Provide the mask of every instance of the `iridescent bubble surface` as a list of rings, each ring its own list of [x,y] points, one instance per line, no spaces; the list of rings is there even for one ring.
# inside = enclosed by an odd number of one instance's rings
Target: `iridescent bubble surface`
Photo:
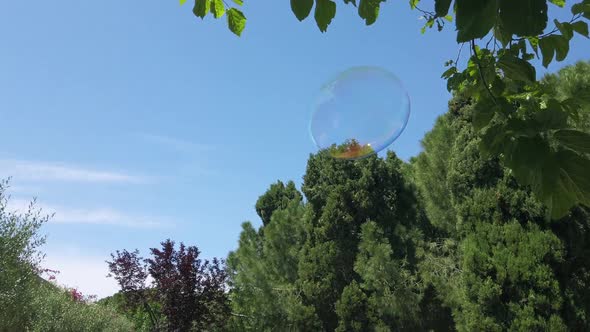
[[[313,105],[313,111],[310,126],[311,135],[315,144],[321,149],[328,149],[333,157],[341,159],[356,159],[363,158],[383,150],[397,139],[406,127],[410,113],[410,102],[409,97],[400,80],[393,74],[379,67],[354,67],[341,73],[322,87]]]

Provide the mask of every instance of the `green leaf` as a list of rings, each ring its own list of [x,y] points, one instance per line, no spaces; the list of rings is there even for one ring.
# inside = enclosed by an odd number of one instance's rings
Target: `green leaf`
[[[333,1],[329,0],[316,0],[315,12],[314,15],[316,23],[319,28],[321,32],[326,32],[329,24],[330,24],[336,13],[336,5]]]
[[[483,156],[496,156],[501,153],[511,144],[511,141],[507,138],[505,125],[501,123],[495,123],[495,124],[485,127],[485,131],[481,136],[481,140],[479,145]]]
[[[535,69],[529,62],[517,57],[507,54],[502,56],[499,60],[497,64],[500,69],[504,72],[505,76],[513,80],[517,80],[526,82],[530,83],[535,82],[536,77],[536,73]]]
[[[186,0],[179,0],[179,2],[181,6],[185,4],[186,2]]]
[[[564,7],[565,3],[565,0],[550,0],[550,2],[560,7]]]
[[[559,30],[565,39],[570,40],[573,36],[573,29],[572,25],[566,22],[561,23],[555,19],[554,22],[556,26]]]
[[[562,129],[555,132],[554,136],[560,143],[569,148],[580,153],[590,154],[590,134],[581,131],[570,129]],[[590,170],[588,170],[588,171],[590,175]]]
[[[447,15],[443,17],[443,18],[449,22],[452,22],[453,19],[451,15]]]
[[[499,109],[499,108],[494,102],[491,98],[482,98],[474,105],[473,110],[472,121],[474,129],[479,130],[487,126],[492,119],[494,115]]]
[[[358,8],[358,12],[359,16],[365,20],[366,25],[370,25],[375,22],[379,14],[380,4],[383,0],[361,0]]]
[[[546,69],[553,59],[555,52],[555,47],[548,37],[544,37],[546,38],[541,38],[538,43],[541,50],[542,58],[542,64]]]
[[[356,0],[344,0],[345,5],[346,4],[351,3],[356,7],[357,6],[356,4]]]
[[[533,137],[522,137],[515,140],[504,152],[506,165],[511,168],[514,176],[522,184],[529,185],[537,197],[547,206],[550,216],[554,219],[558,219],[566,215],[570,208],[580,203],[590,206],[590,178],[587,174],[590,167],[590,160],[570,150],[560,150],[556,152],[552,151],[547,141],[538,136]]]
[[[462,82],[464,82],[466,78],[466,74],[462,73],[454,73],[447,81],[447,89],[449,92],[453,91],[457,91]]]
[[[543,130],[558,129],[565,128],[567,124],[568,115],[563,109],[561,105],[558,101],[554,99],[547,100],[547,108],[541,109],[534,113],[534,119],[538,124],[537,129],[543,131]]]
[[[451,4],[451,0],[435,0],[435,12],[437,17],[445,17],[448,13]]]
[[[547,67],[552,60],[555,54],[556,61],[560,61],[564,60],[567,55],[569,51],[569,41],[564,37],[560,35],[549,35],[539,40],[539,44],[543,58],[543,66]]]
[[[478,38],[482,38],[487,35],[494,25],[496,16],[497,6],[497,0],[456,0],[456,20],[457,38],[457,42],[466,42]]]
[[[457,72],[457,67],[453,66],[446,70],[441,76],[441,78],[448,79]]]
[[[410,0],[410,3],[409,1],[411,9],[415,9],[420,1],[421,0]]]
[[[300,21],[304,20],[310,13],[313,6],[314,1],[312,0],[290,0],[291,8],[297,19]]]
[[[570,208],[580,203],[590,207],[590,176],[587,175],[590,168],[590,160],[580,155],[568,150],[562,150],[555,154],[558,178],[555,182],[550,199],[548,197],[543,201],[550,201],[552,206],[551,213],[552,218],[557,219],[566,215]],[[548,175],[552,174],[547,171]]]
[[[243,13],[239,10],[235,8],[230,8],[227,12],[227,18],[228,26],[231,31],[238,36],[240,36],[245,27],[246,23],[246,18]]]
[[[242,6],[243,4],[243,0],[231,0],[236,4]]]
[[[215,18],[219,18],[223,16],[225,13],[225,7],[223,1],[224,0],[211,0],[211,12],[214,16]]]
[[[554,36],[550,36],[554,41],[556,53],[556,59],[557,61],[561,61],[565,59],[569,51],[569,42],[567,39],[562,36],[556,35],[552,35]]]
[[[202,19],[205,17],[210,10],[210,0],[195,0],[195,4],[193,8],[193,12],[195,16],[199,17]]]
[[[509,148],[504,151],[505,156],[504,160],[507,166],[512,170],[513,174],[519,182],[526,185],[530,185],[532,189],[540,198],[544,198],[547,194],[551,192],[551,188],[547,188],[546,184],[543,181],[543,171],[548,158],[551,153],[548,143],[538,135],[531,137],[518,137]]]
[[[578,21],[571,24],[571,25],[574,31],[588,38],[589,36],[589,32],[588,25],[586,22],[580,21]]]
[[[507,32],[503,30],[501,24],[499,24],[494,27],[494,37],[500,42],[503,47],[506,47],[510,42],[512,38],[512,35]]]
[[[589,3],[583,2],[585,3],[578,3],[573,5],[571,9],[572,14],[574,15],[578,14],[582,14],[585,18],[590,19],[590,3]]]
[[[500,0],[499,3],[500,12],[499,16],[502,26],[508,33],[517,35],[518,36],[534,36],[542,34],[547,25],[547,4],[546,0]]]
[[[538,58],[539,54],[538,56],[538,51],[539,39],[536,37],[531,37],[527,38],[527,40],[529,43],[531,47],[535,53]]]

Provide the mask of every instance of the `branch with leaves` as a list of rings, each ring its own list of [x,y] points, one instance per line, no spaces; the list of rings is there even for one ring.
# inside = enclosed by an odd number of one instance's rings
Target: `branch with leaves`
[[[522,184],[529,186],[548,209],[548,216],[555,219],[565,216],[572,207],[581,204],[590,206],[590,182],[586,173],[590,166],[590,134],[572,128],[571,122],[578,118],[581,107],[590,102],[590,93],[565,100],[558,100],[545,93],[543,85],[536,79],[536,72],[531,62],[540,52],[543,66],[548,67],[553,60],[563,61],[567,56],[574,33],[589,39],[590,0],[583,0],[571,6],[572,19],[565,22],[553,21],[555,27],[547,32],[549,4],[561,7],[566,5],[566,0],[524,0],[520,1],[500,0],[435,0],[433,12],[419,7],[420,0],[409,0],[410,8],[421,12],[427,21],[421,32],[436,25],[440,32],[446,23],[455,20],[457,44],[470,43],[473,54],[464,70],[459,72],[457,61],[448,61],[449,68],[442,74],[450,91],[468,96],[476,105],[473,117],[474,129],[481,134],[481,152],[501,159],[513,172],[514,177]],[[319,30],[325,33],[336,14],[336,2],[329,0],[290,0],[291,8],[298,21],[304,21],[312,12]],[[351,0],[343,0],[344,4],[356,7],[360,18],[369,26],[378,20],[382,0]],[[194,14],[202,18],[210,11],[217,19],[224,14],[219,9],[225,4],[220,0],[195,0]],[[243,32],[246,19],[242,12],[233,8],[227,11],[229,29],[239,36]],[[479,48],[477,43],[489,36],[485,47]],[[242,0],[235,0],[235,4],[242,5]]]

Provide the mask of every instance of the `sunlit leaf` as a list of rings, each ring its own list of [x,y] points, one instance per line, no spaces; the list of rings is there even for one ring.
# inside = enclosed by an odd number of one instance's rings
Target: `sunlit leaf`
[[[240,36],[245,27],[246,22],[246,18],[243,13],[239,10],[235,8],[231,8],[226,12],[227,16],[227,20],[229,29],[235,34],[239,36]]]
[[[211,12],[214,16],[215,18],[219,18],[223,16],[225,12],[225,7],[223,1],[224,0],[211,0]]]
[[[193,10],[194,15],[203,19],[207,14],[210,10],[210,0],[196,0],[194,5]]]
[[[441,76],[441,78],[447,79],[451,77],[453,74],[457,73],[457,68],[454,66],[445,71]]]
[[[550,0],[550,2],[560,7],[564,7],[565,3],[565,0]]]

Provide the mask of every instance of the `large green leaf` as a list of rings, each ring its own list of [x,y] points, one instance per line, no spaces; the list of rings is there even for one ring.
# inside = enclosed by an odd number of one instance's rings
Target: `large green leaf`
[[[211,12],[214,16],[215,18],[219,18],[223,16],[225,12],[225,8],[223,0],[211,0]]]
[[[448,13],[452,0],[435,0],[435,12],[437,17],[445,17]]]
[[[481,98],[473,107],[472,122],[474,129],[479,130],[487,126],[494,116],[494,114],[501,111],[501,105],[499,101],[495,101],[489,97],[485,98]]]
[[[496,156],[502,153],[512,142],[508,136],[506,129],[505,124],[501,123],[495,123],[485,128],[484,132],[481,136],[481,140],[479,146],[483,156]]]
[[[571,24],[571,25],[574,31],[588,38],[589,37],[589,33],[588,24],[585,22],[581,21],[577,21]]]
[[[210,10],[210,0],[195,0],[195,4],[193,8],[193,11],[194,15],[203,19],[207,14]]]
[[[297,19],[300,21],[304,20],[310,13],[313,6],[314,0],[291,0],[290,2],[291,8]]]
[[[534,36],[542,34],[547,25],[547,4],[546,0],[499,0],[499,7],[500,11],[499,16],[503,28],[511,34],[515,34],[519,36]]]
[[[482,38],[487,35],[494,25],[496,20],[497,4],[497,0],[456,0],[456,20],[457,38],[457,42],[466,42],[478,38]]]
[[[590,160],[570,150],[564,150],[552,151],[547,141],[538,135],[533,137],[519,137],[504,149],[505,163],[512,171],[514,176],[520,183],[530,186],[537,197],[547,206],[549,214],[553,219],[558,219],[566,215],[570,208],[578,204],[590,205],[590,178],[587,173],[590,168]]]
[[[513,80],[517,80],[525,82],[530,83],[534,82],[536,78],[536,73],[535,69],[529,62],[522,59],[509,54],[504,54],[498,61],[497,66],[504,72],[505,76]]]
[[[590,1],[585,0],[581,3],[574,4],[571,9],[572,14],[576,15],[577,14],[582,14],[585,18],[590,19]]]
[[[360,0],[358,11],[359,16],[365,20],[366,25],[370,25],[374,23],[378,17],[380,8],[380,3],[384,0]]]
[[[230,8],[227,12],[227,20],[229,29],[235,34],[239,36],[240,36],[245,27],[246,21],[246,19],[243,13],[239,10],[235,8]]]
[[[573,28],[571,24],[567,22],[560,22],[556,19],[555,18],[554,23],[558,29],[561,33],[563,37],[569,40],[573,37]]]
[[[322,32],[327,31],[328,24],[330,24],[336,13],[336,5],[333,1],[329,0],[316,0],[315,12],[314,15],[317,25]]]
[[[580,203],[590,207],[590,177],[588,174],[590,167],[590,159],[581,156],[572,151],[563,150],[556,153],[554,158],[557,165],[557,172],[553,174],[558,174],[557,178],[555,181],[551,197],[547,196],[544,201],[549,205],[548,202],[551,202],[551,214],[552,218],[557,219],[566,215],[570,208]],[[551,176],[552,172],[546,175]]]
[[[570,129],[564,129],[555,131],[554,136],[560,143],[569,148],[578,152],[583,153],[590,154],[590,134],[581,131]],[[587,173],[590,174],[590,168]]]
[[[539,39],[539,45],[543,58],[542,62],[544,67],[548,67],[549,63],[552,62],[554,55],[557,61],[562,61],[566,57],[569,50],[569,41],[564,37],[560,35],[550,35],[543,38]]]
[[[534,119],[538,125],[537,127],[539,131],[544,131],[554,129],[559,129],[567,127],[567,122],[568,116],[566,112],[562,109],[562,105],[554,99],[550,99],[547,103],[547,107],[539,110],[534,113]]]
[[[530,185],[534,192],[542,198],[552,191],[550,186],[543,181],[544,176],[543,172],[546,167],[546,161],[551,151],[547,142],[538,135],[531,137],[520,137],[516,139],[510,147],[504,149],[504,160],[506,164],[512,171],[514,175],[521,184]]]

